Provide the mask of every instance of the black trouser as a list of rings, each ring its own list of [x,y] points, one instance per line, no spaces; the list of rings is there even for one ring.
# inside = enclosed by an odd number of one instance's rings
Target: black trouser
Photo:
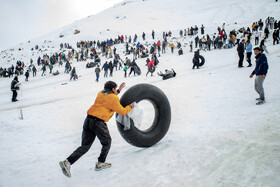
[[[248,52],[246,54],[248,63],[249,63],[250,66],[251,64],[251,58],[252,52]]]
[[[255,45],[258,45],[259,41],[259,37],[255,37]]]
[[[17,91],[16,90],[12,90],[13,94],[12,97],[12,101],[15,101],[17,97]]]
[[[193,61],[193,65],[192,69],[194,69],[196,66],[198,70],[199,68],[199,58],[194,58]]]
[[[111,146],[111,139],[107,125],[105,122],[97,118],[88,115],[84,122],[82,135],[82,139],[81,146],[76,149],[67,159],[72,165],[74,163],[89,150],[94,141],[96,136],[97,136],[100,141],[102,145],[102,147],[100,155],[98,158],[99,163],[100,162],[105,162],[107,156]]]
[[[273,38],[273,45],[275,45],[275,43],[279,44],[279,42],[278,38]]]
[[[129,77],[131,73],[134,72],[134,76],[135,74],[134,66],[132,67],[131,67],[129,75]]]
[[[239,57],[239,62],[238,67],[242,67],[243,66],[244,54],[245,53],[238,53]]]

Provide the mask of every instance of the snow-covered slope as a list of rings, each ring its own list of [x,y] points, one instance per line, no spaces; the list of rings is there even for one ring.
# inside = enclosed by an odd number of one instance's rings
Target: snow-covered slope
[[[167,52],[159,58],[160,63],[156,71],[163,71],[167,68],[174,68],[177,73],[175,78],[164,81],[158,76],[146,77],[145,59],[137,59],[137,63],[142,70],[142,75],[124,78],[124,71],[114,71],[114,76],[109,78],[100,77],[100,82],[95,82],[94,69],[85,69],[85,62],[73,62],[72,66],[76,67],[79,78],[76,82],[69,82],[69,74],[49,75],[41,78],[39,70],[37,77],[30,77],[29,82],[25,82],[23,76],[19,77],[23,87],[19,93],[19,102],[11,103],[10,79],[0,78],[0,186],[122,186],[263,186],[279,186],[280,164],[279,158],[280,152],[279,140],[280,134],[280,104],[279,69],[280,49],[278,44],[273,47],[271,37],[267,43],[269,53],[267,55],[270,68],[264,84],[267,101],[265,105],[255,106],[254,79],[248,78],[254,67],[237,69],[238,58],[236,48],[210,51],[200,53],[206,58],[206,64],[199,70],[191,70],[193,53],[189,53],[189,47],[184,45],[184,56],[178,56],[176,50],[173,55],[168,47]],[[66,42],[74,44],[81,39],[92,40],[97,39],[114,38],[119,34],[140,34],[144,31],[150,33],[153,28],[160,40],[163,31],[173,31],[175,40],[184,44],[189,42],[191,38],[178,38],[179,30],[203,23],[206,27],[206,33],[216,33],[216,27],[225,22],[227,32],[234,28],[250,27],[252,22],[272,16],[280,20],[279,4],[272,1],[253,0],[241,1],[203,0],[199,1],[181,0],[170,1],[164,0],[146,0],[144,1],[131,1],[117,5],[96,15],[84,19],[44,36],[16,46],[13,51],[7,50],[0,55],[12,56],[9,63],[6,58],[1,60],[1,66],[7,66],[21,59],[28,63],[30,58],[36,59],[38,55],[49,54],[59,51],[59,42]],[[168,96],[172,110],[172,121],[169,131],[162,141],[152,147],[146,149],[133,147],[123,140],[116,127],[114,116],[108,123],[113,141],[107,160],[112,163],[112,168],[98,172],[93,169],[101,148],[97,138],[89,152],[72,166],[72,179],[67,178],[62,174],[58,162],[64,159],[79,146],[83,122],[88,108],[92,105],[97,94],[108,79],[119,83],[126,81],[126,87],[123,91],[138,83],[149,83],[158,87]],[[115,47],[124,59],[124,45],[120,44]],[[145,111],[149,106],[140,103],[140,107],[145,110],[143,119],[149,115],[149,111]],[[30,51],[36,44],[40,45],[41,51]],[[19,107],[23,110],[23,120],[19,119]],[[82,32],[77,35],[71,33],[77,28]],[[54,70],[64,71],[64,67],[55,66]],[[153,42],[151,35],[147,34],[148,42]],[[65,34],[64,38],[59,38],[60,33]],[[17,48],[25,48],[19,52]],[[102,63],[108,59],[102,58]]]
[[[69,42],[75,45],[75,42],[81,40],[102,40],[113,37],[114,39],[118,35],[134,35],[135,33],[139,36],[146,31],[147,37],[151,37],[151,30],[156,30],[156,38],[162,39],[162,32],[170,30],[177,33],[179,29],[189,28],[195,25],[199,27],[203,24],[206,26],[206,33],[212,33],[216,32],[216,28],[227,22],[227,29],[235,28],[248,23],[251,25],[252,21],[258,21],[261,17],[265,18],[269,16],[276,16],[279,11],[279,5],[272,0],[266,1],[257,0],[233,1],[201,0],[197,1],[189,0],[177,0],[173,1],[163,0],[127,0],[96,15],[90,16],[67,26],[35,39],[31,39],[14,47],[14,51],[19,52],[21,58],[25,61],[29,61],[26,54],[30,53],[30,49],[35,47],[35,45],[44,46],[43,50],[47,48],[57,47],[60,42]],[[10,48],[0,54],[0,64],[9,64],[8,59],[11,63],[16,61],[11,54]],[[76,29],[80,31],[79,35],[74,33]],[[18,51],[19,48],[23,48],[24,50]],[[7,58],[1,59],[4,55]],[[62,34],[63,38],[58,37]],[[12,52],[14,56],[16,54]]]

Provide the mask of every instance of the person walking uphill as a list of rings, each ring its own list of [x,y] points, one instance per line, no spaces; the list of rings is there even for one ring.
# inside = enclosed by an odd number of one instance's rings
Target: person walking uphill
[[[259,95],[259,98],[257,98],[258,102],[257,101],[256,105],[260,105],[265,103],[265,98],[263,86],[263,83],[266,77],[268,69],[269,68],[266,55],[262,53],[262,49],[260,47],[256,47],[255,49],[254,47],[254,52],[256,60],[256,66],[253,72],[251,73],[250,78],[251,78],[255,75],[256,75],[255,82],[255,86],[254,86],[256,91]]]
[[[94,141],[96,136],[100,141],[102,147],[100,155],[96,164],[96,171],[103,169],[111,167],[111,164],[105,162],[107,156],[110,149],[111,143],[111,139],[108,128],[106,122],[108,122],[115,112],[119,114],[124,115],[128,113],[134,106],[134,102],[125,107],[122,106],[117,95],[125,87],[125,83],[122,83],[117,90],[117,84],[112,81],[107,81],[104,86],[104,90],[99,92],[96,98],[95,103],[91,106],[87,112],[87,116],[84,122],[82,135],[82,139],[81,146],[76,149],[66,160],[59,162],[59,164],[62,169],[63,174],[67,176],[67,177],[71,177],[70,169],[73,164],[82,156],[89,150]]]

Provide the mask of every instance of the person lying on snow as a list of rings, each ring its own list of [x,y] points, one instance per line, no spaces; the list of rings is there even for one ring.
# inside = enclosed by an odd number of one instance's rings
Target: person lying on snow
[[[166,69],[164,74],[161,72],[157,74],[160,76],[162,76],[163,81],[164,80],[175,77],[176,76],[176,72],[172,69],[170,70]]]

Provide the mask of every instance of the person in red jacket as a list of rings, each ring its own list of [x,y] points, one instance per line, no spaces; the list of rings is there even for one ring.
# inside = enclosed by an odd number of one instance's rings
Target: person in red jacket
[[[147,64],[148,70],[146,74],[146,77],[150,71],[151,75],[152,77],[153,75],[153,71],[154,73],[155,69],[154,65],[155,59],[153,59],[150,61],[148,57],[147,62]]]
[[[106,163],[105,161],[111,146],[111,137],[106,122],[108,122],[115,112],[119,114],[124,115],[128,113],[134,107],[134,103],[129,104],[125,107],[122,106],[117,95],[125,87],[125,83],[122,83],[118,90],[116,82],[111,81],[107,81],[104,86],[104,90],[99,92],[96,98],[95,103],[91,106],[87,112],[87,116],[84,122],[82,135],[82,139],[81,146],[76,149],[66,160],[59,162],[61,168],[64,175],[68,177],[71,177],[70,169],[72,164],[73,164],[89,150],[95,139],[96,135],[102,145],[101,153],[96,164],[96,171],[103,169],[111,167],[111,163]]]
[[[158,52],[159,58],[160,56],[161,46],[161,42],[159,40],[157,43]]]

